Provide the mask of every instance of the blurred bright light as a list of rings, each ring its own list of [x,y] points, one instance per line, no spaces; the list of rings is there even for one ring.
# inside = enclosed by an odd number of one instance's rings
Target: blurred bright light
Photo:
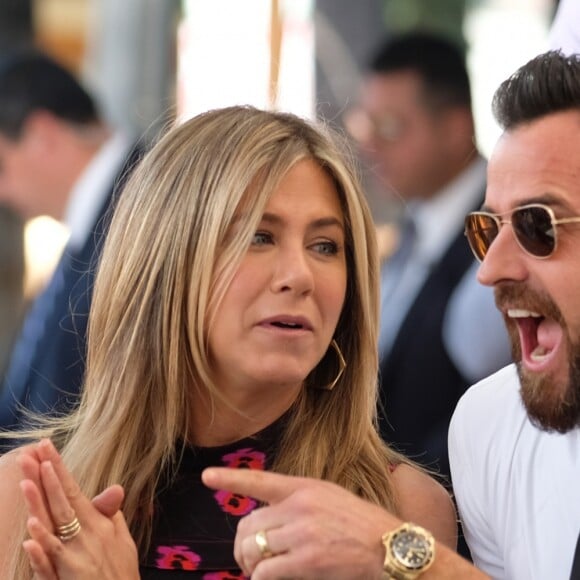
[[[313,0],[287,0],[278,2],[281,19],[280,51],[277,98],[275,103],[271,103],[271,74],[270,63],[271,51],[276,45],[276,38],[271,38],[271,19],[273,2],[269,0],[184,0],[184,18],[180,26],[178,42],[178,85],[177,94],[179,117],[184,119],[209,109],[237,104],[249,104],[262,108],[276,108],[312,118],[314,111],[314,57]]]
[[[26,222],[24,233],[25,255],[25,297],[29,299],[38,293],[44,286],[54,270],[69,236],[68,229],[61,223],[49,217],[42,216]]]
[[[493,94],[503,80],[536,55],[547,50],[547,35],[552,7],[552,0],[487,0],[468,12],[464,26],[470,49],[468,56],[468,65],[472,87],[473,105],[478,145],[485,156],[489,156],[501,132],[491,112],[491,105]]]

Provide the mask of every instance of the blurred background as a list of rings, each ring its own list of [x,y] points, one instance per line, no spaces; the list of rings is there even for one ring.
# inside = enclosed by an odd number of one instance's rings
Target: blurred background
[[[76,73],[96,97],[106,118],[114,125],[151,140],[168,123],[191,116],[209,108],[240,103],[291,111],[306,117],[324,119],[340,128],[343,111],[355,100],[361,70],[384,35],[416,28],[438,31],[458,41],[465,49],[472,82],[478,146],[487,155],[499,134],[490,112],[491,95],[501,80],[535,54],[547,48],[547,33],[557,2],[549,0],[309,0],[1,0],[0,5],[0,54],[14,47],[33,45],[41,48]],[[9,209],[0,207],[0,377],[10,348],[29,301],[38,292],[50,274],[67,239],[67,230],[59,222],[43,217],[24,223]],[[381,198],[361,165],[370,203],[378,226],[389,222],[393,209]]]

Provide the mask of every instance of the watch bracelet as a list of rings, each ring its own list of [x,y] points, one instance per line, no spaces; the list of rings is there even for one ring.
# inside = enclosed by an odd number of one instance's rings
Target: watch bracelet
[[[380,541],[385,549],[385,555],[383,565],[383,572],[380,580],[407,580],[416,579],[431,567],[435,558],[435,541],[433,535],[426,529],[411,522],[406,522],[398,527],[383,534]],[[430,557],[424,567],[417,569],[406,568],[404,564],[397,561],[396,557],[390,545],[390,541],[399,533],[407,532],[410,530],[424,536],[430,546]],[[390,556],[393,562],[388,562]]]

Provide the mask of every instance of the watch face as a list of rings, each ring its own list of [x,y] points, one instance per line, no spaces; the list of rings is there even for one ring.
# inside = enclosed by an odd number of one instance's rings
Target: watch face
[[[422,568],[428,563],[432,556],[430,544],[427,538],[413,531],[403,530],[392,537],[391,547],[392,551],[396,558],[409,569],[413,570]]]

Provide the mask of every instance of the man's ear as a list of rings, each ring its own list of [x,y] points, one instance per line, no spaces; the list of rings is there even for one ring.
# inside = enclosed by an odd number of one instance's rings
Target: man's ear
[[[471,111],[465,107],[450,107],[444,114],[444,121],[446,124],[446,133],[449,139],[457,145],[461,147],[468,141],[473,142],[475,128]]]

